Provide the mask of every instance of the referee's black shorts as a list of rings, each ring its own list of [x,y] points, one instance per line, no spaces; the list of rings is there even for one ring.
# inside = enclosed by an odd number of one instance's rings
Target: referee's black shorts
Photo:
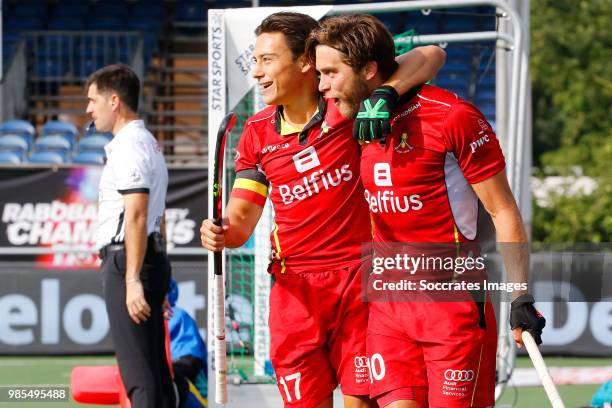
[[[165,350],[165,336],[163,310],[163,301],[168,289],[171,271],[166,252],[156,252],[150,238],[140,277],[144,290],[145,298],[151,309],[151,316],[145,321],[137,324],[132,321],[127,310],[125,277],[126,267],[126,249],[105,250],[102,262],[102,273],[103,289],[115,351],[122,379],[133,408],[175,408],[175,394]]]

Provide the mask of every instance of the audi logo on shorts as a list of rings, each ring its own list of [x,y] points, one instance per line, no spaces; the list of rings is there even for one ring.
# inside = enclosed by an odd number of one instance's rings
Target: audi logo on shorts
[[[369,359],[365,356],[356,356],[354,359],[355,368],[369,368]]]
[[[474,374],[473,370],[459,370],[447,369],[444,373],[445,379],[451,381],[472,381],[474,378]]]

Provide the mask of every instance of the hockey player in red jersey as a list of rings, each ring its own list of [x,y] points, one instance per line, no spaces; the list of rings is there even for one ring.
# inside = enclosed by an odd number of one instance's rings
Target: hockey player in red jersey
[[[478,242],[478,205],[479,199],[492,218],[500,242],[517,244],[518,251],[503,253],[508,273],[515,279],[525,282],[528,268],[527,238],[518,209],[507,182],[504,157],[494,132],[479,110],[450,91],[427,85],[418,86],[400,98],[391,87],[381,87],[388,74],[382,69],[393,60],[393,40],[385,26],[371,15],[331,17],[310,35],[306,51],[320,73],[319,89],[326,98],[336,100],[341,112],[361,118],[389,117],[392,126],[383,143],[372,140],[363,126],[355,126],[355,136],[362,144],[361,175],[373,224],[374,260],[380,247],[386,252],[396,243],[405,243],[406,248],[436,248],[422,257],[439,255],[443,248]],[[482,297],[469,299],[470,291],[456,291],[464,295],[453,301],[439,301],[429,293],[416,291],[410,301],[371,301],[367,338],[367,350],[372,381],[371,395],[381,407],[487,407],[494,405],[496,338],[496,324],[492,305],[485,291],[480,291]],[[521,329],[529,330],[539,342],[544,320],[533,307],[534,298],[525,291],[515,291],[510,321],[519,346]],[[453,271],[448,276],[438,275],[436,283],[452,283],[456,277]],[[360,105],[358,101],[371,92],[370,98]],[[417,273],[427,272],[426,268],[418,267]],[[395,260],[387,253],[385,259]]]
[[[276,13],[265,19],[257,30],[253,75],[258,81],[264,100],[269,106],[247,120],[236,154],[236,179],[227,208],[223,227],[215,227],[210,220],[204,220],[201,230],[203,245],[211,251],[240,246],[248,239],[260,217],[268,194],[275,211],[274,226],[271,237],[274,258],[269,269],[274,279],[270,297],[271,360],[277,376],[279,389],[286,406],[305,407],[331,407],[333,390],[340,384],[346,407],[364,407],[369,405],[369,376],[360,363],[365,357],[365,333],[367,325],[367,305],[360,300],[360,285],[361,244],[370,239],[369,217],[359,174],[360,148],[351,135],[352,122],[341,115],[334,101],[324,99],[317,91],[317,73],[304,54],[305,41],[310,31],[318,26],[316,20],[298,13]],[[431,79],[443,63],[444,53],[435,47],[424,47],[403,56],[396,78],[392,77],[389,83],[403,93],[421,81]]]

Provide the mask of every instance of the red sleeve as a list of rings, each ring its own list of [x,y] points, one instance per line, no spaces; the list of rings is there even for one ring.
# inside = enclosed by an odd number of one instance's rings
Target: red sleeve
[[[259,153],[261,149],[259,147],[259,142],[256,137],[256,133],[254,132],[253,127],[247,121],[236,150],[236,154],[234,158],[235,164],[235,171],[237,173],[243,170],[258,170],[260,161]]]
[[[244,129],[243,133],[237,147],[236,157],[234,157],[236,177],[231,195],[233,197],[244,199],[263,207],[267,198],[268,186],[268,182],[260,166],[260,145],[252,126],[247,124]]]
[[[445,121],[445,138],[447,149],[455,154],[461,169],[467,180],[471,184],[475,184],[495,175],[505,168],[505,160],[498,140],[491,126],[481,112],[471,104],[465,101],[461,101],[452,107]]]

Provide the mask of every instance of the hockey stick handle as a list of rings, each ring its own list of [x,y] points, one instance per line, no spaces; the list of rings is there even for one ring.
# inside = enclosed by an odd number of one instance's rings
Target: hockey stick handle
[[[227,362],[225,332],[225,315],[224,282],[223,275],[215,275],[214,306],[215,308],[214,313],[215,349],[215,402],[218,404],[226,404],[228,399],[227,388]],[[220,251],[218,254],[221,255]]]
[[[538,375],[541,381],[548,398],[550,400],[552,408],[566,408],[559,394],[535,341],[532,336],[528,331],[524,330],[522,332],[522,339]]]
[[[223,251],[218,251],[213,254],[214,271],[213,312],[215,343],[214,347],[215,367],[215,403],[220,404],[226,404],[228,400],[227,385],[227,363],[225,329],[225,285],[223,271]],[[213,199],[213,218],[216,225],[221,226],[222,222],[223,190],[223,174],[225,147],[227,137],[236,121],[236,115],[232,111],[225,116],[220,125],[217,135],[213,173],[214,177],[214,183],[212,187]]]
[[[214,252],[214,279],[215,283],[214,294],[214,320],[215,348],[215,402],[218,404],[226,404],[228,400],[227,385],[227,361],[225,331],[225,292],[224,278],[222,271],[222,263],[223,255],[222,251]],[[214,219],[214,224],[219,226],[221,223],[221,219]]]

